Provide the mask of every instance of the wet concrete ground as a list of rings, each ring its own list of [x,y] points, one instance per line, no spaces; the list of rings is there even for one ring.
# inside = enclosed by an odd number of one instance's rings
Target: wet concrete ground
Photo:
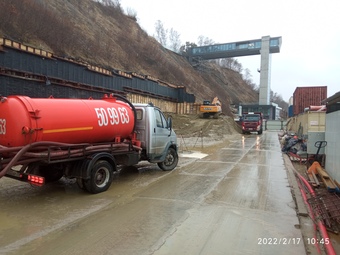
[[[179,167],[171,172],[163,172],[153,165],[124,169],[116,178],[108,191],[97,195],[90,195],[79,189],[73,180],[65,180],[40,188],[6,178],[0,179],[0,254],[158,254],[306,254],[305,248],[288,181],[287,174],[276,132],[267,131],[262,135],[235,135],[226,146],[221,146],[204,158],[198,159],[181,158]]]

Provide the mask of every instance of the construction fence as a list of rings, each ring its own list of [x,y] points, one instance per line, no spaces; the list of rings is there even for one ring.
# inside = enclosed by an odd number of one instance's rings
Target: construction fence
[[[185,86],[172,84],[146,74],[139,74],[135,72],[127,72],[111,68],[105,68],[96,66],[74,59],[57,56],[54,53],[32,47],[4,38],[0,38],[0,94],[5,96],[14,94],[25,95],[31,97],[47,97],[52,96],[56,98],[100,98],[105,94],[119,94],[127,97],[134,103],[147,103],[152,102],[166,112],[185,114],[193,114],[197,113],[197,108],[194,95],[186,92]]]

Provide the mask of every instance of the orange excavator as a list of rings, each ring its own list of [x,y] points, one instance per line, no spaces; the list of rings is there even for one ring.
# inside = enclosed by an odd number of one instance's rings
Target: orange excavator
[[[208,118],[212,116],[212,117],[217,119],[222,112],[222,109],[220,99],[219,101],[218,97],[215,97],[212,102],[207,100],[204,100],[202,105],[200,105],[199,112],[200,110],[200,114],[199,114],[201,118]]]

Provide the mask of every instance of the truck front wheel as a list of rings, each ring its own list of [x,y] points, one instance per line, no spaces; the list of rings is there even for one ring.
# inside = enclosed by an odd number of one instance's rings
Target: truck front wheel
[[[113,178],[113,167],[108,161],[104,160],[98,160],[93,166],[91,170],[90,177],[89,179],[83,181],[84,188],[89,192],[94,194],[106,191],[111,185]]]
[[[171,148],[169,148],[167,152],[167,154],[164,161],[157,164],[162,170],[166,171],[170,171],[174,169],[177,166],[178,162],[178,155],[175,149]]]

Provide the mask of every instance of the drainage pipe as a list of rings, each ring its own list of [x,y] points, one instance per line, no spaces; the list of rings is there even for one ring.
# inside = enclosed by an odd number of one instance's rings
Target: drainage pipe
[[[325,226],[321,220],[320,219],[319,215],[316,215],[317,223],[321,235],[324,241],[324,245],[326,249],[328,255],[336,255],[334,248],[331,243]],[[303,176],[296,172],[296,173],[298,177],[305,185],[308,189],[311,195],[314,197],[316,196],[314,191],[310,184],[308,182]],[[310,205],[308,204],[308,205],[311,211],[311,214],[313,214]],[[307,201],[306,199],[307,204],[308,203]],[[325,241],[328,240],[330,241]],[[301,193],[303,193],[302,191]],[[303,195],[305,195],[304,193]]]
[[[313,212],[311,207],[307,200],[307,197],[304,190],[303,189],[300,181],[297,181],[297,183],[299,187],[301,194],[303,198],[304,202],[306,205],[308,207],[310,216],[313,222],[314,234],[314,240],[317,240],[317,227],[315,219],[314,212]],[[315,244],[314,244],[317,250],[318,254],[322,254],[321,253],[320,247],[317,241]]]

